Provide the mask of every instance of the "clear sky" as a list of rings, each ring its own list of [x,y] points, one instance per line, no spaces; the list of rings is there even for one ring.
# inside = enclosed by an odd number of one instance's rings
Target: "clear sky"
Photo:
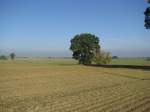
[[[0,0],[0,54],[8,54],[11,52],[15,52],[19,56],[71,56],[71,53],[69,49],[70,44],[70,40],[74,35],[87,32],[99,36],[101,48],[112,53],[112,55],[123,56],[150,56],[150,30],[146,30],[144,26],[144,15],[143,13],[146,7],[148,7],[146,0]]]

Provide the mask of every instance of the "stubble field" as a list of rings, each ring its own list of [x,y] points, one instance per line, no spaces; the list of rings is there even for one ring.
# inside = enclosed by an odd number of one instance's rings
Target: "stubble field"
[[[31,60],[19,60],[15,61],[0,61],[0,112],[150,112],[150,70],[146,69],[113,68],[85,66],[77,65],[75,61],[69,60],[37,60],[39,61]]]

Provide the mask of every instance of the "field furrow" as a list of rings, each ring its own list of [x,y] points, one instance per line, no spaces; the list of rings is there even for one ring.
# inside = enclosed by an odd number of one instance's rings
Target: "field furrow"
[[[150,112],[150,76],[150,71],[146,70],[148,71],[137,69],[104,68],[98,67],[93,67],[77,65],[75,66],[56,65],[42,64],[42,65],[30,62],[19,62],[4,62],[5,68],[0,62],[0,112]]]

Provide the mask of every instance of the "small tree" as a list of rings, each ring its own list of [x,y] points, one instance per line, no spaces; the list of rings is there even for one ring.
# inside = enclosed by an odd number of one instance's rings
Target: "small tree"
[[[11,53],[10,56],[11,60],[14,60],[16,55],[14,54],[16,53]]]
[[[83,33],[83,34],[76,35],[72,38],[74,39],[71,39],[71,43],[70,50],[72,50],[73,54],[73,58],[79,61],[79,65],[80,64],[88,65],[91,64],[93,59],[95,55],[95,52],[100,49],[99,40],[100,39],[96,36],[92,34],[87,33]]]

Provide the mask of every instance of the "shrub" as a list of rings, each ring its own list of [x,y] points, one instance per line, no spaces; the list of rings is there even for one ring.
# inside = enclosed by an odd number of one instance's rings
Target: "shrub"
[[[96,53],[96,58],[95,56],[94,60],[96,64],[101,64],[99,65],[103,64],[107,64],[110,63],[111,59],[112,59],[110,53],[108,52],[101,51]]]

